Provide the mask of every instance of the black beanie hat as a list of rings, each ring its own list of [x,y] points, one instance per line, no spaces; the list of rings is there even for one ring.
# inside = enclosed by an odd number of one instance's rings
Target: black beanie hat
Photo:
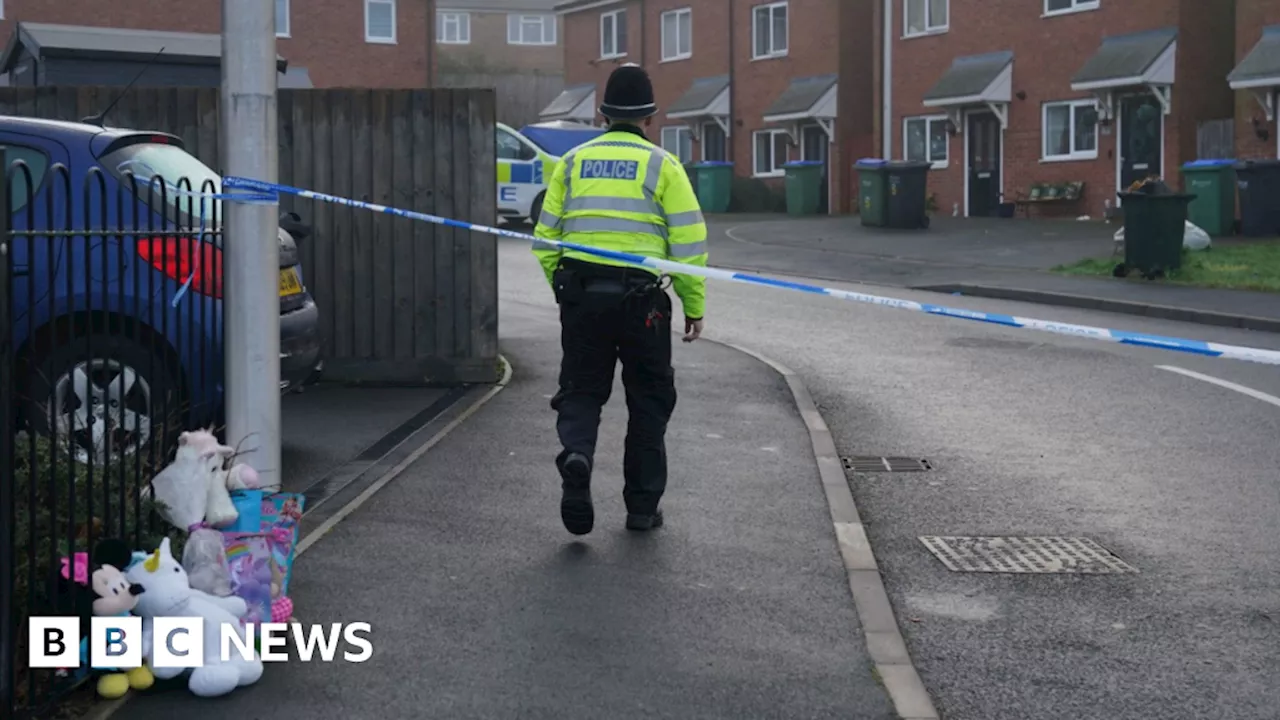
[[[632,120],[646,118],[657,113],[652,84],[647,72],[637,64],[628,63],[619,67],[612,72],[606,85],[603,102],[599,109],[600,113],[610,119],[623,120]]]

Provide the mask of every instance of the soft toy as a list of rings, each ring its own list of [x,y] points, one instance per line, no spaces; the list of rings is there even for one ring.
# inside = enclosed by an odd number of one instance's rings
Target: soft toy
[[[141,585],[129,582],[117,566],[127,567],[131,560],[132,553],[121,540],[104,540],[97,545],[94,554],[95,564],[100,564],[91,575],[91,584],[96,597],[93,602],[93,615],[106,617],[130,615],[144,589]],[[121,672],[113,668],[99,678],[97,688],[98,694],[107,699],[116,699],[126,694],[129,689],[146,690],[154,684],[154,676],[145,665]],[[82,642],[82,660],[88,661],[87,643]]]
[[[253,642],[239,621],[248,613],[244,599],[237,597],[218,597],[190,587],[186,572],[172,556],[169,539],[165,538],[158,549],[142,563],[134,565],[125,573],[129,582],[143,585],[145,591],[139,598],[134,613],[143,618],[143,653],[149,653],[152,644],[153,620],[157,617],[199,617],[203,619],[204,633],[204,666],[192,669],[187,685],[193,694],[204,697],[213,697],[227,694],[239,687],[250,685],[258,681],[263,673],[263,664],[256,650],[251,660],[245,660],[233,646],[228,661],[221,660],[221,635],[225,628],[238,633],[244,642]],[[183,668],[154,668],[156,678],[165,680],[178,676]]]
[[[179,461],[195,462],[207,479],[204,521],[209,527],[220,528],[232,524],[238,517],[238,512],[231,500],[228,490],[228,472],[223,469],[226,460],[235,454],[235,449],[219,442],[212,432],[203,429],[180,433],[175,466]]]

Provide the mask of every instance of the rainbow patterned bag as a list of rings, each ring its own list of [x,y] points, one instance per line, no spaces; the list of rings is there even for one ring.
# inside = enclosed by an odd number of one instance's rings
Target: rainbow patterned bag
[[[268,536],[260,533],[224,533],[223,537],[230,573],[233,594],[245,600],[249,610],[242,622],[257,625],[272,621],[272,604],[278,594],[283,574],[275,561]]]

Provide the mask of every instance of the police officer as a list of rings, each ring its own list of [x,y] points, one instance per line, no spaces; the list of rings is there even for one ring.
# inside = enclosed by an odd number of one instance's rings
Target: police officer
[[[558,391],[550,405],[558,412],[557,430],[563,449],[555,459],[562,481],[561,518],[568,532],[587,535],[595,525],[590,485],[602,408],[611,395],[616,363],[620,360],[629,416],[623,464],[627,529],[645,532],[664,524],[660,503],[667,481],[665,430],[676,403],[671,340],[672,303],[664,288],[670,284],[682,301],[685,343],[697,340],[703,329],[705,279],[681,274],[666,276],[647,268],[537,242],[533,248],[551,283],[560,308],[562,356]],[[636,64],[624,64],[611,73],[599,111],[610,124],[607,132],[565,154],[550,180],[534,236],[705,267],[707,260],[706,227],[693,188],[679,160],[648,140],[641,126],[649,126],[657,108],[649,75]]]

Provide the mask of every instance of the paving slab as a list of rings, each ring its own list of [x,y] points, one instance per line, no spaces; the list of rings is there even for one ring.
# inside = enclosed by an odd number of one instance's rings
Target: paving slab
[[[372,622],[375,656],[365,664],[273,663],[259,684],[215,701],[201,701],[181,690],[141,697],[123,708],[118,719],[157,720],[240,717],[285,720],[428,718],[800,718],[885,719],[893,717],[887,692],[874,676],[832,529],[809,438],[786,384],[773,370],[732,349],[704,342],[676,349],[679,403],[668,435],[672,477],[664,505],[668,525],[651,535],[626,533],[621,491],[622,388],[605,414],[595,487],[597,530],[580,542],[563,531],[558,516],[559,482],[551,463],[557,450],[549,402],[558,360],[554,316],[548,311],[504,307],[504,352],[516,369],[511,385],[298,559],[293,595],[301,618],[308,623]]]

